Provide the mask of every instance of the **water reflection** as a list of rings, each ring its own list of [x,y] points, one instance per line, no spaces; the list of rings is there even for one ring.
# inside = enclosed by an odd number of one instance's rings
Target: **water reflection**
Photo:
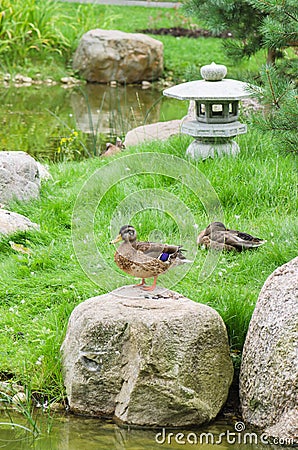
[[[77,127],[81,130],[87,133],[93,132],[94,129],[99,129],[101,133],[111,133],[117,135],[121,135],[133,128],[142,125],[146,122],[151,123],[159,121],[160,117],[162,94],[158,91],[151,89],[142,89],[137,87],[129,86],[125,87],[121,86],[113,88],[105,85],[100,85],[88,84],[83,89],[74,91],[71,96],[71,105],[75,115]]]
[[[65,89],[61,86],[40,86],[0,88],[1,109],[0,114],[0,150],[23,150],[36,157],[44,157],[53,159],[62,137],[68,137],[71,129],[76,129],[88,134],[94,132],[104,134],[107,140],[114,139],[117,135],[123,138],[127,131],[143,124],[182,118],[187,112],[187,103],[163,97],[160,90],[150,88],[145,90],[138,86],[121,86],[113,88],[105,85],[89,84],[85,86]]]
[[[0,425],[0,448],[7,450],[27,450],[31,449],[42,450],[80,450],[84,449],[93,450],[150,450],[156,449],[177,450],[182,448],[188,450],[196,448],[202,450],[222,450],[226,449],[249,450],[258,450],[287,448],[263,444],[257,436],[245,435],[246,430],[241,433],[236,433],[233,426],[220,421],[206,427],[193,430],[166,430],[165,434],[160,430],[146,430],[122,428],[113,423],[96,419],[78,417],[70,415],[58,416],[51,422],[44,416],[39,423],[44,435],[33,440],[31,434],[19,428],[13,429]],[[15,423],[24,424],[23,418],[14,413],[11,417]],[[0,422],[7,422],[8,418],[0,415]],[[49,426],[50,434],[46,433]]]

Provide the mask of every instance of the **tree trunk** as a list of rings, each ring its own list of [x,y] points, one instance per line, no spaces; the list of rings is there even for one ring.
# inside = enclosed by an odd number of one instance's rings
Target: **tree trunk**
[[[275,65],[276,57],[276,49],[274,48],[269,48],[267,54],[267,58],[266,63],[269,65],[275,66],[273,65]]]

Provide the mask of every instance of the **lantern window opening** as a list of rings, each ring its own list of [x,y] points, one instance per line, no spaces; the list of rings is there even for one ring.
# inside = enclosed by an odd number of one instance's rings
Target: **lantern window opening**
[[[223,104],[212,104],[211,107],[211,117],[218,116],[223,116],[224,112],[224,108],[225,109]]]
[[[201,115],[205,115],[206,111],[206,107],[205,104],[201,103],[199,105],[199,114]]]
[[[238,115],[238,101],[234,101],[229,104],[229,116],[231,117],[235,116],[236,118]]]

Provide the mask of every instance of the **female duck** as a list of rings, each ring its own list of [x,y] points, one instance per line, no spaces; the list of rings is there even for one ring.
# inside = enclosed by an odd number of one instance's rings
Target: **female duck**
[[[188,262],[182,253],[181,246],[158,243],[137,241],[137,234],[135,228],[130,225],[125,225],[120,228],[119,235],[110,243],[112,244],[123,241],[116,251],[114,258],[116,263],[121,270],[128,274],[142,279],[141,283],[134,286],[144,286],[143,290],[151,291],[155,289],[158,276],[166,271],[170,268],[181,263]],[[155,277],[152,286],[145,286],[145,278]]]
[[[238,251],[240,252],[244,250],[257,248],[264,244],[266,241],[259,238],[251,235],[247,233],[243,232],[237,230],[227,229],[223,223],[219,222],[213,222],[207,226],[207,228],[201,231],[197,239],[197,243],[200,245],[204,245],[206,248],[210,248],[215,250]]]

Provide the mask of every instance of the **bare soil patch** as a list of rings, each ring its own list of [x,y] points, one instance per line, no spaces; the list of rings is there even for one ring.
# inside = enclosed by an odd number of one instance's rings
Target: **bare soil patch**
[[[181,27],[173,27],[169,28],[157,28],[159,29],[151,28],[140,30],[138,31],[145,34],[162,35],[168,35],[176,37],[187,37],[191,38],[208,37],[232,38],[232,33],[228,31],[223,32],[215,35],[208,30],[202,29],[188,29]]]

